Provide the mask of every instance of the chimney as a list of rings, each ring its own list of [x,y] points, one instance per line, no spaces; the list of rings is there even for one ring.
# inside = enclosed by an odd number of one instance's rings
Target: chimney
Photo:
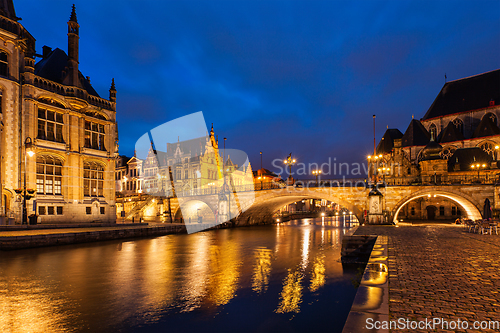
[[[42,48],[43,52],[43,59],[47,58],[50,53],[52,52],[52,48],[48,46],[44,45]]]

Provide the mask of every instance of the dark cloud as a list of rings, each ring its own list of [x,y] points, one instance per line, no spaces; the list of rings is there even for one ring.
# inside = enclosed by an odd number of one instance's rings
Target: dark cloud
[[[118,93],[118,115],[121,153],[131,155],[135,142],[144,132],[162,123],[196,111],[203,111],[208,126],[213,122],[219,138],[226,137],[231,148],[246,150],[253,165],[261,166],[259,151],[264,151],[264,166],[271,167],[272,158],[281,159],[292,151],[301,161],[322,163],[330,157],[349,162],[361,161],[371,151],[373,143],[372,115],[377,114],[377,141],[382,136],[387,126],[405,131],[413,113],[417,119],[423,116],[444,83],[444,73],[451,80],[500,68],[500,3],[496,0],[464,1],[155,1],[77,1],[76,5],[80,29],[80,66],[102,97],[107,97],[111,78],[115,77]],[[37,39],[38,51],[44,45],[67,49],[66,24],[72,4],[60,1],[15,0],[16,15],[23,17],[22,22]]]

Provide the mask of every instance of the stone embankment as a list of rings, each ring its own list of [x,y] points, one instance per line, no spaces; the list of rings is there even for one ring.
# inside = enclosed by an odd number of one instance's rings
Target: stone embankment
[[[138,224],[125,224],[103,225],[90,224],[78,225],[60,225],[12,226],[3,226],[0,230],[0,250],[12,250],[48,246],[72,244],[121,239],[162,236],[169,234],[187,233],[184,225],[178,224],[159,224],[149,225],[146,223]]]

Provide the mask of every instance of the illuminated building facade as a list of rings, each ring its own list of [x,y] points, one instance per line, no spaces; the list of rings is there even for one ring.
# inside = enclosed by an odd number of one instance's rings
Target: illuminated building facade
[[[115,157],[117,153],[116,102],[116,90],[113,81],[109,90],[109,99],[101,98],[91,85],[89,77],[84,77],[79,70],[79,26],[74,5],[67,25],[68,53],[58,48],[54,49],[44,45],[41,56],[35,52],[35,39],[19,22],[20,18],[15,15],[13,1],[0,1],[0,182],[1,186],[0,215],[5,221],[20,223],[22,214],[22,201],[18,193],[23,187],[26,178],[26,188],[35,191],[34,198],[27,202],[27,215],[38,214],[41,223],[115,222],[115,196],[114,179]],[[31,157],[25,156],[29,143],[35,154]]]
[[[497,163],[499,157],[500,133],[499,123],[500,111],[500,69],[489,72],[445,83],[435,100],[421,120],[412,119],[404,134],[397,129],[387,129],[377,148],[377,156],[371,156],[369,160],[376,169],[379,181],[384,181],[391,185],[408,185],[415,184],[434,185],[484,183],[496,183],[500,172]],[[460,208],[456,203],[442,198],[424,197],[410,203],[404,207],[402,216],[407,219],[453,219],[461,216]]]
[[[118,160],[116,170],[116,189],[124,199],[118,200],[118,215],[124,209],[127,213],[126,218],[132,219],[127,212],[131,212],[140,218],[144,216],[146,212],[158,216],[169,210],[167,200],[157,200],[153,202],[154,198],[182,197],[198,195],[207,195],[218,193],[223,183],[222,169],[222,161],[224,152],[219,151],[218,141],[212,125],[210,133],[207,137],[181,141],[166,144],[166,152],[151,146],[145,159],[141,160],[135,156],[128,160],[122,157]],[[250,163],[246,167],[236,165],[229,154],[225,158],[224,169],[232,186],[249,186],[253,190],[253,176]],[[133,208],[143,206],[138,210]]]

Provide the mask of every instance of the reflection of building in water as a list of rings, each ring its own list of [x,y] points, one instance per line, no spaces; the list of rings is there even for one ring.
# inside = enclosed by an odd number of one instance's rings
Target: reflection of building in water
[[[270,249],[259,247],[254,251],[255,255],[256,262],[254,266],[254,269],[252,277],[252,290],[260,294],[267,291],[271,269],[271,260],[272,252]]]
[[[299,271],[289,269],[287,277],[283,280],[283,289],[281,293],[280,299],[280,303],[276,311],[278,313],[286,313],[290,312],[299,313],[300,311],[300,305],[302,301],[302,292],[303,288],[301,284],[303,277],[303,273]]]

